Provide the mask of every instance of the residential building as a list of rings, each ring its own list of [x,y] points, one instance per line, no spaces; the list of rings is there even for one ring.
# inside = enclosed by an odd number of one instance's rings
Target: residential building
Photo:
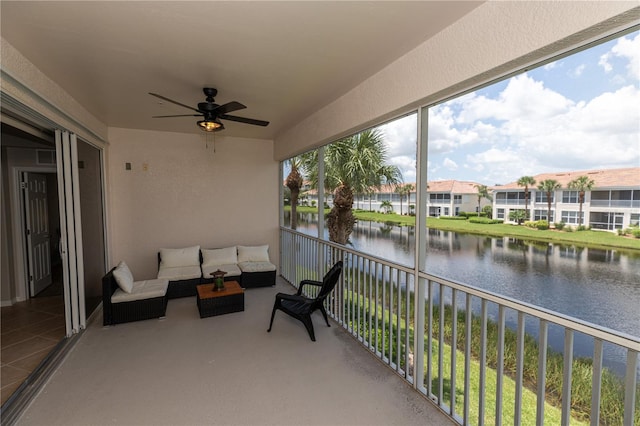
[[[509,222],[509,213],[516,209],[529,211],[528,221],[547,220],[551,223],[561,222],[574,227],[580,224],[591,228],[612,231],[638,225],[640,221],[640,167],[634,168],[589,170],[538,174],[533,177],[537,183],[529,191],[529,204],[525,203],[525,190],[515,182],[493,187],[493,208],[495,217]],[[585,176],[594,183],[592,189],[585,192],[582,206],[580,206],[579,192],[569,188],[569,183],[581,176]],[[537,185],[546,180],[555,180],[560,188],[551,193],[550,218],[548,212],[549,206],[546,192],[539,190]],[[582,214],[580,221],[580,210]]]
[[[427,191],[427,201],[428,215],[433,217],[448,216],[456,216],[463,212],[478,212],[480,202],[480,212],[483,207],[491,204],[490,200],[483,197],[478,200],[478,183],[474,182],[451,180],[445,180],[441,181],[429,181]]]
[[[478,194],[477,187],[478,183],[453,180],[444,180],[442,181],[428,181],[426,202],[428,215],[432,217],[449,216],[456,216],[461,212],[478,212]],[[383,211],[383,202],[390,202],[390,211],[399,214],[415,214],[416,194],[415,189],[407,195],[401,196],[397,191],[397,185],[383,185],[379,188],[375,188],[365,194],[356,194],[354,198],[354,208],[373,211]],[[317,190],[307,189],[301,199],[300,205],[317,205]],[[480,201],[480,209],[492,203],[483,197]],[[331,195],[327,193],[325,200],[330,207]],[[416,183],[406,183],[416,188]]]

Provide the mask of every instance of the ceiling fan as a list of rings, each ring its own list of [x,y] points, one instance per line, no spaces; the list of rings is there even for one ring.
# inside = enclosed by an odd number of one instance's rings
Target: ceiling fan
[[[216,104],[214,98],[217,94],[216,88],[204,88],[203,89],[207,101],[198,103],[196,108],[187,105],[162,96],[158,94],[149,92],[150,95],[158,98],[197,112],[197,114],[154,116],[152,118],[182,117],[191,116],[196,117],[201,116],[205,119],[197,122],[197,124],[203,131],[210,132],[215,132],[224,130],[224,126],[220,120],[227,120],[259,126],[267,126],[269,122],[260,120],[230,115],[227,113],[246,108],[246,106],[238,102],[234,101],[221,105]]]

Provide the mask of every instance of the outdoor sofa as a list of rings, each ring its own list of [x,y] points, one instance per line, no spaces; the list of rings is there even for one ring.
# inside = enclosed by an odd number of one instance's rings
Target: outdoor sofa
[[[270,262],[268,251],[269,245],[260,246],[236,246],[212,249],[202,249],[198,246],[174,249],[161,249],[158,255],[158,278],[166,279],[170,282],[167,294],[169,299],[196,295],[196,285],[213,282],[212,272],[219,270],[226,271],[225,281],[233,280],[239,282],[243,288],[249,288],[269,286],[275,286],[276,266]]]
[[[123,260],[103,277],[103,325],[110,325],[133,321],[164,317],[168,299],[191,296],[196,296],[196,285],[213,282],[211,274],[219,269],[226,272],[225,281],[238,281],[243,288],[275,286],[276,266],[270,262],[268,254],[268,245],[261,246],[236,246],[218,249],[202,249],[198,246],[175,249],[161,249],[158,253],[158,274],[156,279],[140,281],[134,281],[132,273]]]
[[[121,262],[102,278],[103,290],[102,296],[103,302],[103,326],[135,321],[164,317],[166,313],[168,280],[156,279],[140,281],[134,281],[133,276],[125,262]]]

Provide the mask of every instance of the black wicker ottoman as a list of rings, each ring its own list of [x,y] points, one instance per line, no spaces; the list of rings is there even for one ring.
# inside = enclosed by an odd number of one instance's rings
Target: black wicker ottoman
[[[244,311],[244,289],[235,281],[228,281],[224,283],[225,287],[224,290],[216,291],[214,284],[205,284],[197,286],[197,304],[200,316],[202,318],[220,315],[230,313]]]

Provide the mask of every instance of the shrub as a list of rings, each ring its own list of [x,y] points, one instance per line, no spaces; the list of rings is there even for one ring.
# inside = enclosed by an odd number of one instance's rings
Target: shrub
[[[450,220],[467,220],[467,217],[465,216],[440,216],[439,219]]]
[[[640,240],[640,229],[633,229],[631,232],[634,237],[635,238],[639,238]]]
[[[536,221],[527,221],[523,224],[527,227],[536,229],[541,230],[545,230],[549,229],[549,225],[548,221],[544,220],[540,220]]]
[[[469,219],[468,219],[470,223],[485,224],[492,224],[503,223],[503,221],[501,220],[493,219],[489,219],[485,217],[480,217],[474,216],[476,217],[469,217]]]
[[[563,230],[564,226],[565,228],[565,223],[561,221],[561,222],[554,223],[554,227],[558,230]]]
[[[480,212],[480,214],[479,216],[477,212],[460,212],[459,211],[458,216],[462,216],[470,218],[473,217],[486,217],[488,213],[484,212]]]
[[[491,219],[492,217],[493,209],[491,205],[487,205],[482,208],[482,211],[486,216],[487,217]]]
[[[589,228],[583,225],[581,225],[576,228],[576,231],[582,231],[589,230]]]
[[[540,220],[536,222],[535,227],[539,230],[545,230],[549,229],[549,224],[547,220]]]
[[[566,226],[565,228],[564,226],[564,231],[569,233],[574,232],[574,228],[570,226]]]

